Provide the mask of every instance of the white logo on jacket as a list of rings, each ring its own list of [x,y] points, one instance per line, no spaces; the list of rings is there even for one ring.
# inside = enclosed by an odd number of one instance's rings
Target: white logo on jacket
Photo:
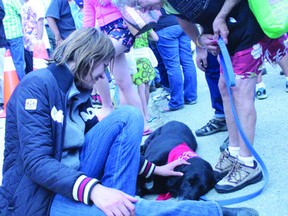
[[[56,107],[54,106],[51,111],[51,116],[54,121],[58,122],[63,124],[64,114],[63,116],[63,111],[61,110],[57,111]]]
[[[36,110],[37,106],[37,99],[26,99],[25,104],[25,110]]]
[[[80,112],[80,114],[84,121],[87,122],[89,120],[94,119],[92,118],[96,117],[96,108],[90,107],[89,108],[88,107],[86,111],[88,112],[81,111],[83,112]]]

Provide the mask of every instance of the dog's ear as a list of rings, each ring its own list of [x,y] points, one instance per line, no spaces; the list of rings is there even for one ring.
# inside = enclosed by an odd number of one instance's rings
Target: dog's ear
[[[170,193],[172,197],[178,197],[179,190],[181,185],[181,183],[183,180],[184,176],[172,176],[171,178],[170,176],[167,182],[167,188]]]

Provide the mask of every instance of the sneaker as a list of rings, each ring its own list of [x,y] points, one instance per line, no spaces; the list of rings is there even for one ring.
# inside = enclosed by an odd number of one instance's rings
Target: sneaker
[[[235,161],[232,168],[228,174],[220,181],[215,185],[215,188],[218,193],[228,193],[236,191],[241,189],[248,185],[256,183],[262,180],[263,176],[262,171],[260,167],[256,161],[254,159],[254,165],[253,167],[247,166],[239,160],[235,160]]]
[[[213,118],[207,124],[201,128],[195,131],[196,135],[199,136],[205,136],[209,135],[222,131],[227,131],[226,123],[225,119]]]
[[[226,149],[228,148],[229,144],[229,135],[224,141],[222,145],[220,147],[220,152],[222,152]]]
[[[267,98],[268,96],[266,92],[266,89],[264,88],[260,88],[256,91],[256,95],[257,99],[262,100]]]
[[[217,163],[214,168],[214,172],[216,180],[216,181],[220,181],[221,179],[227,175],[232,168],[234,163],[237,158],[232,156],[229,152],[228,150],[224,150],[221,154]]]
[[[197,104],[198,100],[197,102],[197,99],[196,99],[192,101],[184,101],[184,104],[187,105],[193,105]]]

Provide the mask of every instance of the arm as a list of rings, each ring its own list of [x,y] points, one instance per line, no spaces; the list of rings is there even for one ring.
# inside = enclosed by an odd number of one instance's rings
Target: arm
[[[96,23],[95,20],[96,22],[96,12],[94,6],[94,4],[90,1],[92,0],[84,0],[83,15],[83,22],[82,26],[85,27],[95,27]]]
[[[48,22],[49,26],[51,29],[54,35],[56,42],[56,46],[58,46],[61,42],[62,44],[63,39],[61,37],[57,24],[55,19],[51,17],[46,17],[46,18]]]
[[[157,42],[159,39],[158,35],[157,34],[154,30],[150,30],[148,34],[148,38],[149,40]]]
[[[196,62],[198,67],[202,70],[205,70],[204,65],[208,66],[207,65],[207,59],[206,61],[205,57],[206,49],[214,55],[218,55],[219,49],[217,42],[218,41],[213,38],[213,35],[206,34],[202,34],[202,28],[197,25],[184,20],[178,17],[177,18],[179,24],[185,32],[192,40],[196,45],[197,49],[197,53],[201,54],[199,57],[198,62]]]
[[[41,19],[38,19],[37,24],[37,28],[36,26],[37,30],[37,40],[42,40],[43,36],[44,26],[44,18],[39,18]]]
[[[226,22],[226,18],[227,16],[231,11],[241,0],[225,0],[224,4],[215,19],[213,23],[214,39],[217,40],[221,34],[221,36],[227,45],[228,42],[228,37],[229,31]]]

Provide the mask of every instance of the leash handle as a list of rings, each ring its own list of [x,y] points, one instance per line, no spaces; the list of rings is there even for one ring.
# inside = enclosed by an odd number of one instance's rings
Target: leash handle
[[[262,169],[264,183],[262,187],[256,191],[249,194],[237,197],[224,200],[215,200],[215,203],[216,202],[221,206],[229,205],[238,203],[254,198],[260,194],[265,188],[268,182],[269,176],[267,168],[265,164],[261,158],[255,150],[247,138],[243,130],[237,115],[232,94],[231,87],[235,86],[236,84],[235,80],[235,76],[231,60],[225,43],[223,39],[219,37],[218,44],[221,50],[220,55],[220,62],[223,71],[229,97],[232,111],[238,130],[244,142],[251,153],[258,162]],[[209,200],[205,197],[203,195],[200,199],[207,201]]]

